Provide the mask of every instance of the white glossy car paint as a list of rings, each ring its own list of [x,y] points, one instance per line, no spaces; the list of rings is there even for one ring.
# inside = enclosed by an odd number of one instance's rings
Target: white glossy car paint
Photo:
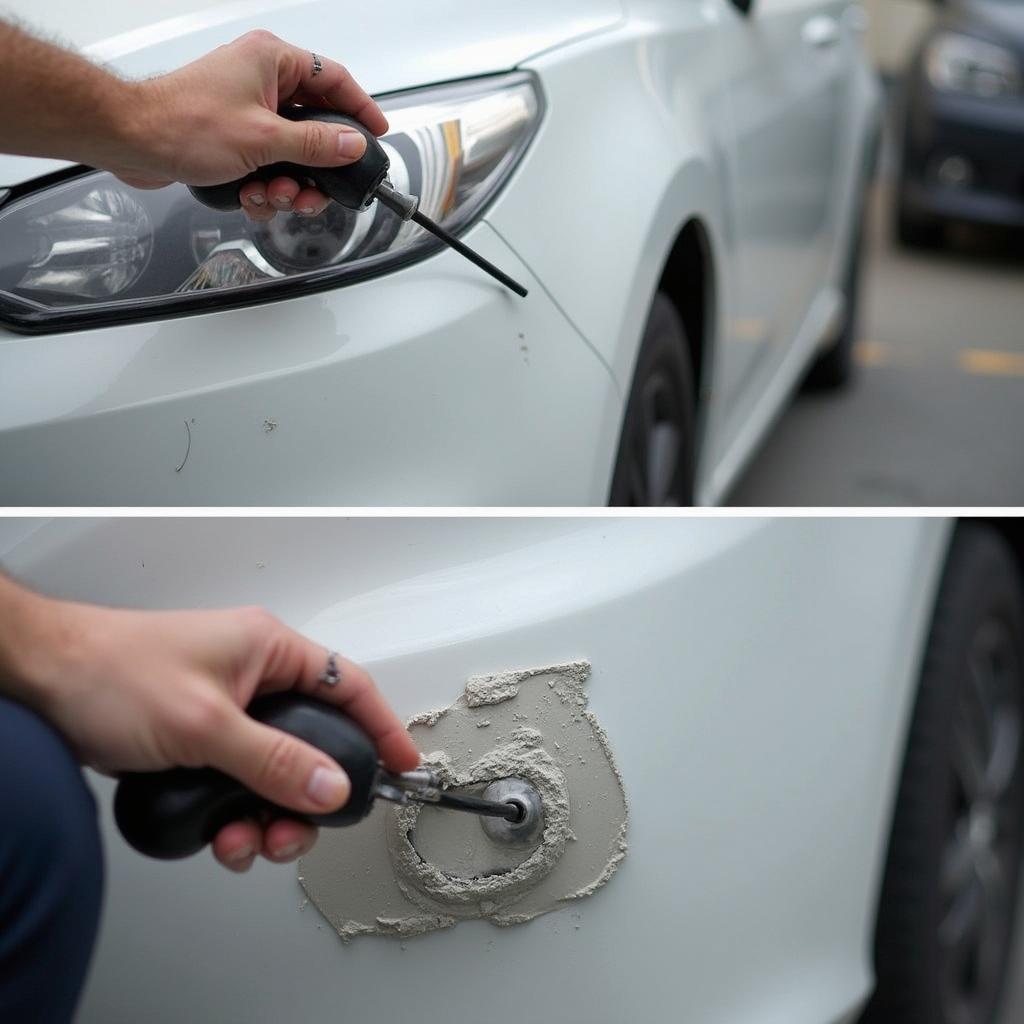
[[[842,311],[841,279],[867,153],[877,128],[879,92],[862,53],[857,4],[846,0],[758,0],[747,18],[728,0],[575,0],[571,3],[350,5],[284,0],[195,9],[194,2],[146,7],[109,3],[97,19],[74,19],[70,32],[92,53],[132,76],[172,68],[255,26],[338,55],[374,94],[518,67],[537,72],[548,108],[527,156],[468,240],[532,289],[529,299],[518,301],[448,252],[376,280],[268,307],[25,339],[0,328],[0,499],[13,503],[605,504],[624,407],[647,312],[675,240],[688,220],[697,219],[710,241],[714,287],[704,346],[698,500],[720,501]],[[58,164],[0,157],[0,185],[25,181]],[[59,26],[63,2],[8,5],[43,28]],[[186,420],[208,428],[180,472]],[[322,403],[331,411],[327,421],[294,413]],[[272,439],[260,427],[267,417],[283,426]],[[259,353],[256,380],[246,346]]]
[[[320,641],[366,663],[403,715],[448,704],[471,674],[585,658],[591,662],[590,705],[608,731],[631,805],[628,856],[605,890],[524,926],[501,929],[477,920],[406,942],[368,937],[344,947],[312,906],[303,907],[294,867],[259,865],[246,877],[230,876],[205,854],[181,863],[150,862],[128,850],[109,822],[110,782],[98,779],[110,869],[105,919],[80,1022],[415,1020],[423,1024],[486,1019],[497,1024],[543,1019],[594,1024],[665,1018],[713,1024],[833,1024],[854,1014],[871,987],[869,948],[880,874],[918,664],[951,528],[941,520],[565,519],[502,520],[127,520],[0,523],[0,565],[36,586],[64,596],[155,608],[260,603]]]
[[[488,225],[480,223],[468,234],[470,244],[534,288],[527,305],[463,272],[461,256],[448,252],[399,274],[333,292],[200,318],[187,318],[42,337],[10,337],[0,355],[7,381],[21,380],[0,405],[0,494],[63,505],[73,486],[75,502],[101,505],[139,502],[297,504],[315,501],[402,505],[414,496],[425,503],[498,504],[516,492],[570,505],[602,484],[606,470],[597,442],[614,445],[617,392],[595,355]]]

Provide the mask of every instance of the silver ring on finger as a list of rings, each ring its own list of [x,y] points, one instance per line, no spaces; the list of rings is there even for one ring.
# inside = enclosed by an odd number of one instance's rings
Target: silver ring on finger
[[[323,69],[323,65],[320,57],[315,52],[311,52],[312,60],[313,61],[312,68],[311,77],[314,77],[321,73]]]
[[[318,677],[317,682],[333,687],[337,686],[341,681],[341,673],[337,662],[338,656],[337,652],[329,651],[327,655],[327,659],[325,668]]]

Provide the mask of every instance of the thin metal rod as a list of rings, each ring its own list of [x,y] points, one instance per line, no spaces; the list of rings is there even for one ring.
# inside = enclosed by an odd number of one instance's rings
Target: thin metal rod
[[[435,805],[449,809],[464,811],[484,816],[502,818],[511,822],[518,822],[522,815],[522,810],[515,803],[490,801],[468,796],[461,796],[441,791]]]
[[[417,210],[411,216],[412,220],[433,234],[521,297],[527,297],[527,289],[510,277],[426,216]]]

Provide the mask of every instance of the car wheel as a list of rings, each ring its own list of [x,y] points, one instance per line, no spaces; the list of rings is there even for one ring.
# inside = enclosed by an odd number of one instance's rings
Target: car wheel
[[[694,396],[693,375],[685,329],[674,304],[663,293],[657,293],[653,301],[644,333],[623,424],[609,502],[612,506],[679,506],[692,504],[694,472]]]
[[[876,1024],[991,1024],[997,1013],[1013,937],[1022,844],[1022,726],[1024,722],[1024,618],[1020,580],[1012,551],[994,528],[968,523],[957,530],[945,569],[926,652],[895,815],[877,923],[875,950],[877,989],[863,1021]]]
[[[867,214],[867,196],[866,189],[856,227],[853,232],[844,278],[844,294],[846,302],[843,318],[834,341],[829,348],[819,354],[805,377],[804,386],[807,390],[832,390],[842,388],[849,383],[853,374],[853,353],[859,322],[860,296],[864,249],[865,225]]]

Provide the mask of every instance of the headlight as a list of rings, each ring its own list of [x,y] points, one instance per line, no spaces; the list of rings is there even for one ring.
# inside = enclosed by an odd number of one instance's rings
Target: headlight
[[[240,212],[220,213],[198,203],[182,184],[155,191],[132,189],[108,173],[79,170],[60,183],[17,196],[0,209],[0,319],[21,331],[51,331],[127,320],[171,316],[199,308],[226,308],[336,287],[418,260],[440,248],[440,243],[416,224],[402,221],[379,203],[359,214],[332,203],[318,218],[279,213],[271,222],[253,224]],[[507,178],[534,134],[541,110],[541,98],[532,74],[519,73],[389,96],[380,101],[392,129],[381,141],[391,160],[389,178],[397,190],[419,196],[421,211],[456,234],[479,216]]]
[[[929,81],[938,89],[966,93],[985,98],[992,98],[1017,95],[1022,89],[1021,67],[1014,53],[997,45],[956,33],[944,33],[937,36],[929,45],[926,56],[926,68]]]

